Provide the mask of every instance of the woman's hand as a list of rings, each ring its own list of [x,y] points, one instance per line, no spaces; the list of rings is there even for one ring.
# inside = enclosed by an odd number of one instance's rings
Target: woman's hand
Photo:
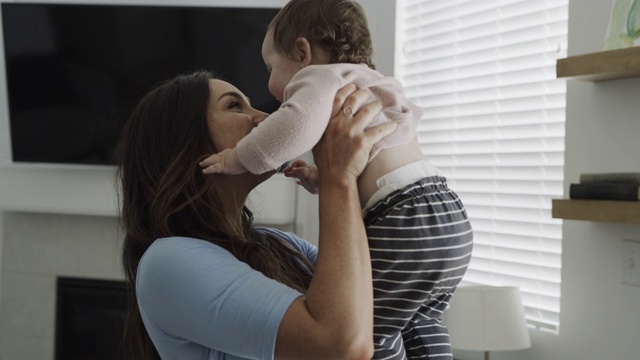
[[[374,144],[393,132],[397,125],[393,122],[387,123],[365,130],[367,126],[382,109],[382,105],[378,102],[374,102],[364,105],[371,97],[366,90],[356,90],[355,85],[348,85],[337,92],[333,106],[332,117],[320,141],[313,149],[314,160],[320,176],[320,181],[328,176],[346,179],[352,178],[356,179],[361,174],[369,160],[369,154]]]

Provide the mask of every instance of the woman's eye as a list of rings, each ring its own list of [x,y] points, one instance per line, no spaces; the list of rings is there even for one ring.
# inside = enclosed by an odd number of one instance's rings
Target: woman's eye
[[[241,109],[241,104],[238,102],[230,102],[227,107],[229,109]]]

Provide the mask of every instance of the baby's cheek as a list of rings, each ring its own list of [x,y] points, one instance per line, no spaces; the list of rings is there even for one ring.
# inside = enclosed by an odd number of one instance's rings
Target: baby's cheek
[[[268,88],[271,95],[275,97],[275,94],[274,87],[273,87],[271,82],[269,82]]]
[[[271,78],[268,85],[269,91],[278,101],[282,101],[283,95],[283,88],[277,84],[277,82],[272,79]]]

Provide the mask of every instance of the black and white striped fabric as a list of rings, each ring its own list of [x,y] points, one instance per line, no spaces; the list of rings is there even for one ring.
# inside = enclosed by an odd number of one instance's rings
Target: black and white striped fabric
[[[372,261],[374,296],[374,327],[375,359],[453,359],[447,328],[441,321],[443,312],[447,306],[470,261],[473,244],[473,232],[464,207],[456,194],[448,188],[445,177],[431,176],[392,193],[364,213]]]

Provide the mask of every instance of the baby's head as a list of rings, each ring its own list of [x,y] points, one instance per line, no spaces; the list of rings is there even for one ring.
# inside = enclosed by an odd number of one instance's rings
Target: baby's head
[[[375,68],[371,58],[373,52],[372,41],[365,12],[360,4],[354,0],[290,0],[271,22],[267,31],[272,34],[275,46],[283,54],[288,57],[293,51],[297,38],[304,37],[312,44],[318,45],[328,51],[331,56],[330,63],[343,63],[366,64],[371,68]]]
[[[280,88],[272,89],[273,76],[282,77],[287,84],[293,75],[305,65],[299,64],[300,56],[300,48],[306,42],[311,51],[312,59],[311,64],[345,63],[364,64],[375,70],[372,60],[373,46],[366,15],[361,5],[354,0],[290,0],[275,17],[268,27],[263,48],[263,57],[268,68],[272,75],[269,87],[273,95],[281,100]],[[289,59],[292,63],[286,74],[273,74],[274,71],[281,71],[268,62],[266,51]]]

